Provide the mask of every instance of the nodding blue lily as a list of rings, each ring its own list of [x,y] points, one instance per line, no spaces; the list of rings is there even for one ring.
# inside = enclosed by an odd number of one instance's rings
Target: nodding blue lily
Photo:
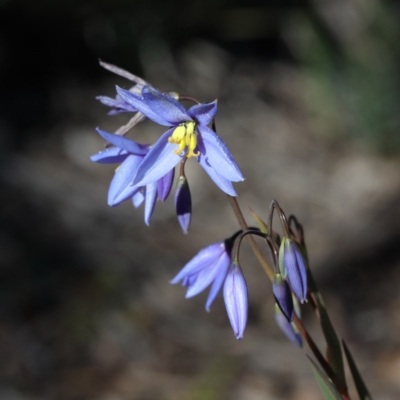
[[[233,240],[228,239],[223,242],[213,244],[203,249],[191,260],[190,260],[170,283],[175,284],[182,281],[182,285],[188,287],[186,298],[192,297],[198,294],[211,285],[210,292],[206,302],[206,310],[210,312],[210,307],[223,285],[223,290],[224,300],[228,316],[237,339],[241,339],[246,326],[248,305],[247,294],[247,286],[240,268],[236,262],[232,264],[231,255]]]
[[[174,177],[174,168],[161,177],[156,181],[143,186],[132,186],[130,177],[137,169],[150,149],[150,145],[143,145],[119,135],[111,134],[97,128],[97,131],[103,138],[116,147],[108,148],[90,157],[92,161],[100,163],[121,163],[117,169],[111,182],[108,194],[108,205],[115,206],[126,200],[131,199],[135,207],[139,207],[145,201],[145,211],[144,215],[145,223],[149,225],[151,216],[152,216],[157,198],[163,201],[165,201],[169,194],[171,189]]]
[[[117,87],[118,94],[123,101],[131,106],[153,121],[169,128],[152,147],[137,170],[136,174],[131,177],[133,185],[144,186],[156,181],[177,165],[184,157],[189,158],[194,157],[220,189],[232,196],[237,196],[231,182],[243,181],[244,178],[232,155],[225,144],[209,126],[217,112],[217,101],[210,103],[198,104],[187,110],[173,97],[150,86],[144,86],[140,95]]]

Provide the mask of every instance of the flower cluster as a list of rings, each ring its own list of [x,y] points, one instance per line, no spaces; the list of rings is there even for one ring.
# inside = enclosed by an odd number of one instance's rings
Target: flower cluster
[[[230,196],[238,196],[231,183],[244,180],[242,173],[226,145],[209,126],[217,113],[217,101],[201,104],[197,104],[186,110],[178,100],[180,96],[161,92],[141,80],[130,91],[117,87],[117,95],[115,99],[104,96],[97,97],[104,104],[113,108],[110,114],[125,112],[138,113],[140,118],[136,118],[135,123],[146,118],[169,129],[153,144],[140,144],[131,139],[97,129],[98,133],[113,146],[91,157],[92,161],[103,163],[121,163],[117,169],[109,189],[108,203],[111,207],[130,199],[136,207],[145,201],[145,221],[148,225],[157,199],[165,201],[169,194],[173,183],[175,167],[180,163],[184,164],[187,159],[195,158],[200,165],[220,189]],[[175,201],[178,215],[183,231],[187,232],[190,221],[191,209],[191,200],[187,180],[181,167],[181,178],[178,183]],[[182,185],[183,180],[186,184]]]
[[[136,208],[144,202],[144,221],[149,225],[157,200],[165,201],[170,194],[174,181],[176,166],[180,163],[180,174],[176,184],[174,199],[178,220],[184,233],[188,232],[192,211],[192,203],[188,180],[184,172],[185,164],[188,159],[195,159],[218,187],[229,196],[237,196],[232,183],[244,180],[242,173],[225,144],[210,127],[217,113],[217,101],[196,104],[188,109],[182,106],[179,94],[161,92],[140,78],[108,64],[101,63],[108,69],[134,80],[135,84],[129,91],[118,87],[116,98],[99,96],[98,100],[112,109],[109,114],[134,113],[130,123],[114,134],[97,129],[98,134],[108,142],[108,147],[91,157],[92,161],[105,164],[119,164],[110,185],[108,193],[108,204],[113,207],[129,199]],[[210,287],[205,310],[210,311],[211,305],[222,288],[227,313],[236,338],[242,339],[247,322],[248,298],[246,282],[238,261],[241,239],[248,234],[256,234],[264,236],[276,254],[274,266],[276,270],[273,282],[273,292],[277,307],[276,320],[288,337],[298,345],[301,340],[292,322],[295,314],[294,308],[297,301],[304,302],[307,296],[307,279],[304,260],[287,224],[283,226],[285,235],[280,244],[268,229],[262,222],[259,230],[240,231],[224,241],[205,247],[170,281],[174,284],[181,282],[187,289],[186,297],[190,298]],[[142,144],[124,136],[127,131],[146,118],[168,128],[154,144]],[[285,218],[278,205],[274,202],[269,223],[271,227],[273,208],[277,208],[283,223]],[[236,254],[232,258],[234,246]]]

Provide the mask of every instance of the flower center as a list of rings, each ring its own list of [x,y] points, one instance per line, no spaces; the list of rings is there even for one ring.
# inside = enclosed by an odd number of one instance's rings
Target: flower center
[[[175,128],[172,134],[168,139],[168,143],[174,143],[179,144],[179,148],[173,151],[175,154],[180,155],[187,146],[188,148],[187,158],[193,157],[197,157],[200,155],[200,151],[194,152],[197,146],[197,133],[195,130],[196,125],[194,121],[190,121],[181,124]]]

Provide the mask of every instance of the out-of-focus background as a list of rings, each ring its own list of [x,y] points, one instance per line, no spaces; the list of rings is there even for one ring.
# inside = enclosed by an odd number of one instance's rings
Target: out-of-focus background
[[[176,220],[172,199],[157,205],[150,227],[144,226],[142,209],[135,210],[129,202],[113,209],[106,205],[107,190],[115,167],[91,163],[88,156],[102,149],[105,144],[93,129],[97,126],[112,132],[130,119],[130,115],[107,116],[108,109],[95,100],[96,94],[115,96],[114,84],[129,88],[131,83],[99,67],[98,58],[138,74],[160,89],[188,94],[206,102],[219,98],[218,133],[230,147],[247,180],[236,186],[240,202],[251,224],[249,206],[266,219],[269,202],[275,197],[288,214],[294,213],[304,225],[311,263],[339,333],[346,339],[375,398],[392,400],[400,398],[400,135],[400,3],[393,1],[364,0],[296,1],[169,1],[97,0],[61,1],[1,0],[0,5],[0,168],[0,210],[0,400],[205,400],[322,399],[303,351],[288,342],[274,323],[271,286],[245,243],[240,257],[249,288],[250,312],[244,339],[236,342],[220,295],[208,314],[204,309],[206,293],[185,301],[185,290],[168,282],[199,249],[231,235],[238,227],[225,197],[195,163],[187,163],[194,210],[190,235],[183,235]],[[141,142],[154,142],[164,129],[146,121],[130,136]],[[319,343],[323,344],[315,320],[305,307],[304,321]]]

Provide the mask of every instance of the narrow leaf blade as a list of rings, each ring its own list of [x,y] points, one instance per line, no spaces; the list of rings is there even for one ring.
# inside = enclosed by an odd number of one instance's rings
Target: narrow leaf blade
[[[372,397],[369,392],[360,374],[353,358],[345,342],[343,341],[342,340],[344,350],[348,363],[354,382],[359,396],[360,400],[372,400]]]
[[[341,392],[345,392],[347,389],[342,351],[340,341],[336,333],[331,321],[321,294],[318,289],[309,267],[308,272],[309,289],[315,301],[317,308],[321,326],[328,348],[328,361],[334,371],[335,377],[334,376],[335,383]]]

